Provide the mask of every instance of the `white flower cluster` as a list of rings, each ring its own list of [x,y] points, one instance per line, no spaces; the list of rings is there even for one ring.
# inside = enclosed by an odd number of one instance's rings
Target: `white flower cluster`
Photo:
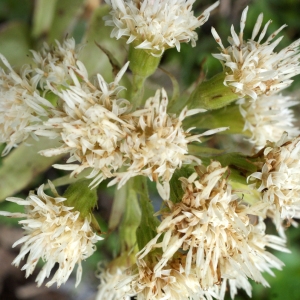
[[[221,48],[221,53],[212,55],[216,58],[219,59],[223,66],[225,75],[224,84],[233,89],[233,91],[241,97],[246,97],[239,101],[241,114],[245,120],[244,130],[249,130],[251,134],[250,142],[254,144],[257,150],[263,148],[268,140],[274,142],[279,140],[285,130],[292,136],[297,136],[299,132],[298,128],[293,128],[294,116],[293,111],[289,108],[298,103],[287,96],[283,96],[277,93],[288,87],[294,81],[290,79],[300,73],[299,52],[300,40],[297,40],[287,47],[278,52],[273,51],[283,38],[281,37],[274,41],[272,41],[286,25],[282,26],[272,34],[263,42],[265,36],[271,20],[267,22],[259,35],[263,20],[263,14],[260,14],[257,20],[252,33],[251,39],[244,41],[244,30],[246,22],[248,6],[243,11],[240,23],[240,34],[236,33],[232,25],[231,32],[232,36],[228,38],[230,46],[226,48],[223,45],[221,39],[214,28],[212,28],[212,33],[215,39]],[[258,41],[255,40],[259,33]]]
[[[126,163],[129,167],[127,168],[126,172],[117,174],[117,176],[110,184],[117,182],[121,185],[131,177],[142,175],[146,176],[158,183],[158,189],[163,199],[167,199],[169,194],[168,184],[175,170],[179,168],[184,164],[195,162],[200,163],[200,160],[193,156],[188,154],[188,143],[199,140],[200,135],[190,135],[189,130],[185,131],[182,127],[182,122],[186,117],[199,112],[203,112],[205,110],[187,110],[186,108],[180,113],[178,117],[167,113],[168,100],[166,92],[162,89],[157,91],[155,95],[147,100],[144,108],[122,117],[131,125],[126,133],[126,138],[122,144],[120,149],[126,159]],[[208,132],[209,135],[227,128],[221,128]],[[164,182],[161,186],[160,181]]]
[[[95,243],[103,238],[94,233],[91,227],[88,218],[82,218],[79,212],[63,204],[66,199],[58,195],[53,185],[49,182],[54,197],[46,195],[43,190],[44,186],[40,186],[36,195],[33,191],[25,200],[18,198],[11,197],[6,200],[25,206],[27,212],[23,213],[16,213],[0,212],[0,215],[17,218],[25,218],[25,220],[19,221],[25,231],[26,235],[14,243],[13,247],[23,243],[19,254],[12,263],[18,267],[20,263],[28,254],[26,265],[25,263],[21,269],[26,271],[26,277],[32,274],[40,258],[46,262],[36,278],[36,281],[39,287],[47,277],[51,276],[51,271],[58,262],[59,267],[51,280],[45,286],[50,286],[56,283],[58,287],[67,281],[76,264],[78,265],[76,275],[76,287],[81,280],[82,272],[81,262],[93,254],[96,249]]]
[[[168,300],[185,300],[189,299],[198,300],[213,300],[213,298],[218,298],[218,285],[205,290],[200,287],[196,276],[192,274],[186,274],[183,265],[184,265],[185,255],[179,254],[177,256],[172,258],[160,272],[155,272],[155,269],[158,255],[149,260],[138,259],[136,266],[132,266],[131,275],[125,275],[118,280],[120,280],[119,284],[115,286],[115,289],[126,288],[128,290],[127,295],[135,296],[136,300],[149,300],[147,299],[159,300],[163,299]]]
[[[241,115],[242,115],[245,121],[244,130],[248,130],[252,134],[250,141],[255,145],[257,150],[263,149],[267,143],[267,141],[276,142],[279,140],[284,132],[288,132],[290,137],[295,137],[300,134],[299,128],[293,126],[293,123],[296,121],[293,110],[289,108],[299,103],[290,96],[284,96],[280,94],[275,94],[270,96],[261,95],[254,101],[250,101],[244,98],[238,101]]]
[[[295,218],[300,218],[300,137],[297,137],[291,140],[288,137],[287,133],[284,133],[281,139],[276,143],[268,143],[266,147],[263,150],[262,166],[261,170],[250,175],[250,180],[254,180],[254,187],[257,187],[258,191],[262,193],[262,201],[269,204],[270,215],[273,219],[279,231],[283,220]]]
[[[32,63],[34,67],[29,66],[24,66],[20,73],[15,72],[4,56],[0,54],[0,58],[4,65],[8,69],[8,74],[0,66],[0,95],[1,99],[0,110],[0,142],[7,144],[1,155],[7,155],[13,147],[27,139],[30,135],[36,138],[35,129],[43,124],[43,120],[49,118],[50,110],[54,108],[50,102],[46,99],[46,92],[53,89],[55,85],[60,89],[64,86],[68,85],[74,76],[74,71],[79,76],[87,80],[87,73],[83,64],[77,60],[77,54],[79,50],[75,46],[75,40],[72,38],[65,40],[62,45],[56,41],[56,46],[50,47],[45,43],[40,52],[32,51],[33,56]],[[44,90],[43,95],[40,94],[39,89]]]
[[[112,269],[108,268],[107,269],[101,268],[99,274],[98,278],[100,279],[100,284],[98,288],[98,292],[95,300],[101,300],[105,299],[110,300],[130,300],[132,295],[129,295],[130,287],[126,285],[121,286],[123,287],[118,287],[119,282],[126,276],[126,269],[122,267],[117,267]]]
[[[6,143],[6,146],[1,155],[5,155],[9,153],[11,149],[27,139],[30,135],[35,136],[30,127],[34,124],[40,124],[42,121],[42,117],[47,116],[47,111],[45,108],[53,107],[50,102],[41,97],[37,89],[37,83],[29,67],[25,66],[21,72],[21,74],[17,74],[12,68],[4,56],[0,54],[0,59],[7,69],[8,73],[0,67],[0,119],[0,143]]]
[[[105,25],[114,27],[110,36],[118,39],[124,36],[127,38],[127,43],[134,43],[137,49],[149,50],[152,55],[157,56],[161,56],[166,49],[176,47],[180,52],[180,43],[190,42],[194,47],[198,38],[197,34],[194,30],[204,24],[207,20],[212,10],[218,6],[219,1],[207,8],[199,17],[195,17],[191,7],[196,0],[145,0],[141,1],[131,0],[105,0],[112,8],[109,16],[105,17]]]
[[[214,28],[212,28],[212,33],[216,41],[221,46],[221,53],[212,55],[219,60],[223,65],[225,73],[225,77],[224,84],[231,87],[234,91],[242,97],[246,95],[256,100],[259,95],[271,95],[289,86],[292,82],[291,78],[300,73],[299,52],[300,39],[278,52],[274,52],[275,47],[280,43],[282,37],[272,42],[271,42],[286,25],[282,26],[268,37],[265,42],[261,42],[265,36],[271,20],[264,26],[259,36],[257,41],[255,40],[260,30],[263,19],[263,14],[260,14],[257,20],[252,33],[251,39],[245,41],[243,34],[247,16],[248,6],[243,11],[240,23],[240,34],[236,33],[233,26],[231,28],[232,37],[227,38],[231,46],[224,48],[221,39]]]
[[[67,162],[75,162],[78,164],[58,165],[53,165],[59,169],[73,170],[72,175],[76,175],[86,168],[92,168],[92,173],[89,177],[96,177],[95,181],[99,184],[103,179],[112,177],[112,171],[115,171],[123,165],[124,159],[119,151],[120,145],[120,141],[124,139],[126,134],[123,127],[129,126],[119,117],[128,110],[129,104],[127,100],[121,98],[117,99],[117,94],[124,88],[117,84],[128,67],[127,63],[116,77],[114,82],[107,84],[100,74],[98,74],[94,84],[89,81],[80,81],[72,69],[69,70],[72,80],[72,84],[68,85],[67,89],[61,90],[52,88],[52,92],[58,96],[58,103],[56,107],[51,110],[52,116],[47,120],[34,132],[38,135],[43,135],[51,138],[62,137],[63,145],[58,148],[44,150],[39,153],[46,156],[52,156],[64,153],[69,153],[70,157]]]
[[[265,249],[268,247],[287,252],[284,239],[266,234],[264,221],[259,217],[261,206],[250,206],[243,204],[236,194],[232,192],[231,187],[224,177],[227,168],[222,168],[219,162],[214,161],[206,168],[201,166],[188,178],[181,178],[184,194],[181,201],[175,204],[167,200],[168,209],[161,211],[162,221],[157,229],[158,235],[152,240],[137,254],[137,270],[130,284],[135,294],[143,293],[144,296],[137,299],[187,299],[189,294],[192,299],[209,299],[213,296],[223,300],[227,281],[231,285],[230,290],[233,298],[238,288],[243,288],[251,296],[251,286],[248,281],[248,277],[268,287],[267,281],[262,277],[262,272],[267,272],[273,275],[271,268],[281,269],[283,263]],[[168,291],[178,290],[172,286],[181,280],[182,294],[178,297]],[[165,274],[172,277],[172,274],[177,274],[179,278],[168,281],[164,278]],[[179,264],[175,269],[173,262],[178,255],[181,259]],[[249,215],[257,216],[257,224],[252,224]],[[161,249],[162,254],[159,258],[153,251],[157,248]],[[194,293],[199,296],[194,298]],[[161,289],[155,289],[158,285]]]
[[[251,39],[243,40],[248,7],[242,13],[239,34],[231,27],[230,47],[225,48],[217,32],[212,28],[212,34],[221,48],[221,53],[213,55],[223,63],[226,89],[238,94],[240,112],[245,120],[244,130],[251,131],[250,140],[259,152],[248,160],[240,175],[251,197],[258,194],[258,200],[252,202],[242,199],[234,188],[234,176],[230,177],[230,166],[222,167],[220,162],[213,161],[205,168],[199,158],[189,153],[189,143],[200,142],[200,137],[209,135],[228,129],[224,127],[209,130],[201,134],[194,134],[182,125],[187,117],[205,111],[199,108],[190,110],[186,107],[174,115],[168,112],[168,95],[162,87],[140,105],[133,103],[137,98],[133,86],[132,99],[122,99],[121,92],[126,88],[119,84],[129,65],[127,61],[110,84],[99,74],[91,79],[84,65],[78,58],[80,49],[72,38],[51,46],[45,44],[40,52],[32,51],[32,65],[25,66],[18,75],[0,53],[4,69],[0,67],[0,143],[6,143],[3,156],[30,136],[37,138],[41,136],[60,140],[60,146],[40,151],[43,156],[69,155],[66,164],[54,164],[57,169],[70,170],[74,178],[85,169],[89,170],[90,188],[95,187],[105,179],[111,179],[109,185],[123,186],[130,178],[141,175],[155,182],[158,192],[164,201],[164,207],[156,214],[161,216],[161,223],[137,254],[137,248],[130,249],[114,261],[124,265],[111,264],[99,274],[100,282],[97,299],[128,300],[133,296],[138,300],[223,300],[227,289],[233,299],[241,288],[251,297],[250,279],[267,286],[263,271],[273,275],[273,268],[280,269],[284,264],[266,249],[269,248],[286,252],[282,221],[300,217],[300,131],[293,127],[294,114],[290,108],[298,103],[291,98],[277,93],[291,84],[291,78],[300,73],[299,39],[277,53],[273,51],[282,38],[272,41],[285,26],[280,27],[263,42],[270,22],[265,25],[259,35],[264,17],[260,14],[254,27]],[[81,279],[81,262],[94,253],[96,242],[103,239],[93,231],[92,218],[67,205],[68,200],[58,194],[53,185],[49,183],[54,196],[46,196],[41,185],[36,193],[31,192],[26,200],[11,197],[6,200],[25,206],[25,213],[0,212],[2,216],[21,218],[25,235],[12,246],[22,244],[21,251],[13,262],[17,267],[26,256],[27,260],[22,268],[28,276],[34,272],[40,258],[46,263],[35,279],[39,287],[50,276],[56,263],[60,265],[47,286],[64,284],[77,264],[76,287]],[[181,42],[190,42],[194,47],[198,37],[195,30],[206,22],[212,9],[218,5],[219,1],[209,7],[197,18],[192,11],[195,0],[105,0],[111,8],[110,16],[105,17],[106,25],[114,27],[110,36],[117,38],[126,37],[131,46],[159,58],[166,49],[176,47],[179,52]],[[171,194],[170,182],[176,170],[185,164],[194,166],[195,172],[180,179],[182,196]],[[265,217],[272,217],[281,237],[266,234]],[[139,83],[133,70],[133,82]],[[229,163],[235,166],[235,154]],[[248,174],[251,185],[246,186]],[[130,215],[130,209],[126,207],[125,212]],[[131,261],[136,253],[136,262]],[[251,171],[255,165],[257,172]],[[136,87],[139,93],[142,87]]]
[[[99,73],[94,80],[89,80],[87,71],[82,63],[77,59],[78,53],[73,39],[68,39],[61,46],[57,41],[56,46],[50,47],[45,44],[41,52],[33,52],[36,69],[25,69],[21,77],[15,73],[5,59],[1,57],[3,61],[10,70],[10,74],[6,75],[3,70],[3,80],[1,93],[5,93],[2,112],[3,135],[2,142],[9,142],[5,150],[5,154],[16,144],[26,139],[30,134],[36,136],[45,136],[52,139],[59,138],[63,141],[60,147],[40,151],[41,155],[52,156],[68,153],[70,156],[65,165],[53,165],[57,168],[73,171],[71,175],[75,176],[87,168],[92,169],[88,178],[93,178],[92,186],[98,185],[103,179],[114,178],[110,184],[118,183],[120,188],[129,178],[139,175],[144,175],[157,182],[160,193],[164,198],[168,198],[169,189],[168,184],[176,168],[180,168],[183,163],[200,162],[200,160],[188,154],[188,143],[199,140],[200,135],[194,136],[182,128],[182,122],[186,117],[205,110],[200,109],[190,110],[184,109],[178,117],[167,113],[168,98],[164,89],[157,91],[154,97],[149,98],[143,108],[131,112],[131,103],[117,95],[125,88],[118,84],[127,69],[129,63],[125,64],[111,83],[107,83]],[[55,107],[45,97],[40,97],[37,91],[38,84],[43,91],[44,95],[51,94],[57,97]],[[220,128],[206,133],[211,134],[226,128]]]
[[[82,46],[76,46],[74,38],[65,39],[61,45],[57,40],[55,45],[49,45],[45,43],[39,52],[31,50],[33,57],[34,80],[38,83],[41,89],[49,89],[49,85],[61,85],[63,86],[68,85],[71,79],[70,76],[69,69],[76,69],[77,73],[80,73],[83,77],[87,78],[87,74],[85,68],[82,63],[78,59],[78,55]]]

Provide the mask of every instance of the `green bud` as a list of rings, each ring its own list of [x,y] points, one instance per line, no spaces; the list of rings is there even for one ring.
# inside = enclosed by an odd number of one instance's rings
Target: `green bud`
[[[239,105],[233,104],[222,108],[211,111],[209,111],[199,114],[194,115],[187,118],[183,121],[184,128],[188,128],[195,127],[193,132],[200,133],[208,129],[222,127],[230,127],[219,134],[237,134],[235,133],[246,135],[244,136],[250,137],[251,135],[250,131],[244,131],[244,127],[245,121],[239,110]]]
[[[212,110],[213,109],[218,109],[223,107],[227,105],[240,98],[240,96],[232,91],[230,87],[225,86],[224,83],[225,73],[219,73],[210,79],[199,84],[193,92],[187,102],[188,109],[201,108]]]

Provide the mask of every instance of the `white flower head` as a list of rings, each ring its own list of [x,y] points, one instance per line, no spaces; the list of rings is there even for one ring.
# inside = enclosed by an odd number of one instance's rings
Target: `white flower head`
[[[251,223],[249,215],[256,214],[259,207],[250,207],[243,204],[232,191],[230,186],[224,176],[227,168],[222,168],[218,162],[213,162],[206,168],[202,166],[198,169],[198,173],[194,173],[188,178],[180,178],[185,192],[181,202],[175,204],[167,202],[169,209],[162,212],[162,221],[157,229],[158,235],[146,245],[138,254],[137,259],[143,259],[152,249],[161,248],[163,253],[161,258],[154,268],[154,273],[159,274],[176,254],[183,251],[187,254],[184,267],[186,275],[192,274],[199,280],[201,288],[205,290],[224,280],[241,277],[245,279],[250,278],[267,286],[268,284],[261,273],[265,271],[273,275],[271,268],[281,268],[283,263],[266,250],[266,246],[283,251],[287,251],[284,246],[285,240],[278,237],[266,235],[264,222],[260,219],[257,225]],[[243,289],[249,290],[247,283]],[[161,242],[156,241],[163,235]]]
[[[260,193],[261,191],[263,201],[270,205],[271,214],[278,230],[280,227],[283,219],[300,218],[300,136],[290,140],[285,132],[277,143],[268,143],[266,147],[262,150],[263,152],[262,166],[261,170],[250,175],[250,180],[252,180]]]
[[[59,286],[67,281],[76,264],[78,264],[76,276],[76,286],[80,283],[82,272],[81,262],[93,254],[96,249],[95,243],[103,238],[94,233],[91,227],[88,218],[81,218],[80,212],[72,210],[72,207],[65,206],[63,203],[66,199],[58,195],[53,185],[49,181],[52,191],[55,196],[53,197],[46,195],[43,190],[44,186],[40,186],[36,195],[32,190],[26,200],[18,198],[11,197],[6,200],[25,206],[25,213],[16,213],[0,212],[1,215],[25,219],[19,222],[25,231],[26,235],[14,243],[13,247],[23,243],[19,255],[14,259],[13,264],[18,267],[20,263],[28,254],[27,261],[22,268],[26,273],[26,277],[32,274],[40,258],[46,263],[39,273],[36,280],[39,287],[45,279],[49,277],[52,270],[57,262],[59,267],[51,280],[46,285],[48,287],[55,283]]]
[[[299,49],[300,39],[278,52],[274,52],[275,47],[280,43],[282,37],[272,42],[274,38],[286,25],[282,26],[268,37],[263,43],[264,38],[271,20],[268,21],[263,28],[257,40],[255,40],[260,30],[263,19],[263,14],[260,14],[257,20],[252,33],[251,39],[245,41],[243,34],[247,16],[248,6],[243,11],[240,23],[240,34],[236,33],[233,26],[231,28],[232,37],[227,38],[231,46],[224,48],[221,39],[214,28],[212,28],[212,33],[216,41],[221,47],[221,54],[213,54],[214,57],[220,60],[223,65],[225,74],[224,84],[232,88],[234,92],[238,94],[242,97],[246,95],[255,100],[259,94],[271,95],[289,86],[292,82],[291,78],[300,73],[299,58]]]
[[[76,46],[74,38],[65,39],[61,45],[56,39],[56,44],[50,46],[45,42],[39,52],[31,50],[33,57],[33,61],[35,65],[34,72],[35,73],[34,80],[39,84],[40,88],[45,89],[49,89],[48,84],[57,85],[67,85],[71,82],[71,77],[69,71],[71,69],[76,70],[77,74],[79,73],[82,77],[87,78],[87,73],[82,63],[78,59],[78,55],[82,47],[83,46]]]
[[[185,300],[189,299],[198,300],[211,300],[214,298],[218,298],[218,288],[217,286],[204,290],[200,287],[199,282],[195,276],[191,274],[187,275],[182,265],[185,259],[184,256],[179,254],[178,257],[174,258],[168,262],[168,264],[158,273],[154,271],[157,259],[153,257],[151,260],[139,260],[136,266],[132,267],[131,275],[125,275],[123,280],[119,282],[119,286],[126,286],[130,288],[128,295],[135,296],[137,300],[149,300],[147,299],[159,300],[163,299],[168,300]]]
[[[262,149],[267,143],[267,141],[275,142],[279,140],[284,132],[288,132],[289,136],[294,137],[300,134],[300,130],[292,125],[296,121],[293,110],[289,108],[299,103],[292,98],[292,97],[279,94],[269,96],[261,95],[254,101],[249,101],[246,99],[242,99],[238,101],[241,114],[245,121],[244,130],[249,130],[251,134],[250,142],[254,144],[258,150]]]
[[[1,100],[0,105],[0,143],[5,143],[7,144],[1,155],[6,155],[13,147],[25,140],[31,135],[36,138],[33,131],[30,127],[35,124],[41,124],[41,116],[47,116],[47,110],[53,106],[49,102],[40,96],[36,88],[36,84],[34,78],[32,78],[32,70],[28,66],[23,69],[20,74],[16,73],[10,65],[6,58],[0,54],[0,59],[8,70],[7,74],[0,66],[0,96]]]
[[[108,269],[101,268],[98,277],[100,280],[100,284],[98,287],[98,292],[95,300],[121,300],[119,299],[126,300],[130,300],[132,296],[128,295],[130,289],[129,285],[122,285],[122,287],[117,287],[126,277],[127,272],[125,267],[115,267],[111,269],[107,268]]]
[[[67,162],[74,164],[58,165],[53,165],[58,168],[68,170],[73,170],[72,175],[76,175],[86,168],[92,168],[92,172],[89,177],[96,179],[91,184],[98,184],[104,179],[112,176],[113,172],[122,166],[124,160],[122,155],[119,150],[120,146],[120,141],[125,138],[126,132],[122,129],[128,125],[119,117],[123,114],[130,108],[129,102],[117,96],[120,91],[125,88],[119,85],[119,81],[127,68],[128,62],[121,70],[112,83],[107,84],[100,74],[97,75],[97,79],[95,83],[88,81],[79,81],[72,70],[69,71],[72,74],[73,84],[63,91],[52,89],[53,93],[57,94],[60,99],[56,108],[52,110],[53,116],[49,118],[46,122],[35,131],[37,135],[43,135],[52,138],[61,137],[63,141],[62,147],[44,150],[39,153],[46,156],[51,156],[69,152],[70,156]]]
[[[199,17],[195,17],[191,7],[196,0],[145,0],[141,1],[131,0],[105,0],[112,8],[109,16],[105,17],[105,24],[109,26],[115,26],[110,36],[118,39],[125,35],[128,44],[134,42],[136,48],[148,50],[155,56],[161,56],[166,49],[176,47],[179,52],[181,42],[190,42],[194,47],[198,38],[195,30],[206,22],[212,10],[219,5],[219,1],[207,8]]]
[[[126,162],[129,166],[125,172],[117,174],[117,176],[110,184],[118,183],[122,186],[128,179],[137,175],[142,175],[147,176],[158,183],[158,190],[165,200],[168,195],[168,184],[175,170],[185,164],[193,162],[200,163],[199,159],[188,154],[188,143],[195,141],[199,141],[199,135],[193,135],[187,130],[185,131],[182,126],[183,120],[188,116],[205,110],[191,110],[183,109],[179,116],[167,113],[168,98],[164,89],[156,91],[155,96],[148,99],[144,108],[136,111],[124,117],[128,118],[128,122],[135,129],[127,131],[126,138],[121,145],[121,151],[127,159]],[[204,134],[211,134],[221,130],[217,129]],[[164,183],[161,186],[160,182]]]

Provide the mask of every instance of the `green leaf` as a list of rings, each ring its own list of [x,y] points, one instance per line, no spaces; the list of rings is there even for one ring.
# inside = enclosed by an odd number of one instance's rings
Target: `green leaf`
[[[182,201],[182,198],[184,194],[184,192],[182,188],[181,182],[178,178],[183,177],[188,178],[193,172],[194,174],[194,169],[191,167],[185,166],[180,169],[177,169],[174,173],[170,181],[170,200],[174,203],[178,203]]]
[[[9,61],[13,68],[18,69],[24,64],[30,62],[30,60],[27,55],[30,47],[30,33],[28,25],[24,23],[20,22],[11,22],[1,27],[0,36],[0,51],[7,59]]]
[[[100,43],[95,42],[95,43],[100,50],[106,55],[109,60],[110,63],[112,67],[112,71],[115,77],[117,75],[121,68],[120,64],[119,63],[112,54],[111,52],[104,47],[99,44]]]
[[[105,54],[96,47],[95,42],[99,43],[103,47],[110,50],[112,55],[115,59],[123,64],[125,60],[127,54],[123,44],[121,42],[114,39],[110,38],[112,27],[105,26],[103,18],[104,16],[109,14],[110,8],[108,5],[100,5],[94,12],[88,25],[88,29],[82,41],[85,45],[80,54],[79,58],[84,64],[88,71],[92,75],[98,73],[102,74],[105,78],[107,82],[112,81],[114,77],[111,71],[111,67],[110,63]]]
[[[61,1],[57,1],[55,6],[54,14],[51,27],[49,29],[49,37],[47,41],[52,42],[56,39],[61,40],[67,35],[71,36],[72,32],[72,27],[75,22],[74,22],[80,13],[83,9],[84,0],[65,0]],[[53,1],[45,0],[51,2]]]
[[[217,156],[216,159],[217,160],[223,165],[221,166],[228,166],[233,169],[235,169],[241,172],[253,173],[257,171],[257,168],[248,157],[244,156],[243,154],[237,153],[231,152],[233,153],[228,153],[223,155]]]
[[[74,183],[69,186],[63,195],[63,197],[67,198],[67,200],[63,202],[66,205],[74,208],[75,211],[79,211],[82,217],[84,218],[90,215],[92,211],[95,207],[97,204],[97,189],[92,189],[88,186],[91,182],[91,180],[84,179]]]
[[[170,79],[172,83],[173,88],[173,92],[171,100],[169,102],[169,106],[168,108],[170,112],[174,112],[175,113],[177,112],[176,109],[174,111],[175,103],[176,105],[177,101],[181,101],[179,100],[180,94],[180,89],[179,84],[175,76],[171,73],[167,71],[162,68],[160,68]]]
[[[225,150],[216,149],[214,148],[204,147],[200,144],[193,143],[189,145],[188,146],[188,152],[190,155],[194,155],[200,157],[200,158],[204,157],[208,157],[217,156],[223,154],[224,154]]]
[[[49,167],[63,156],[45,157],[38,154],[38,151],[45,149],[54,147],[60,145],[59,141],[46,138],[40,138],[38,142],[29,137],[26,142],[22,144],[10,154],[4,158],[2,162],[3,164],[0,169],[0,201],[4,200],[7,196],[12,196],[26,187],[41,173],[48,169]],[[29,143],[32,146],[28,146]]]
[[[58,0],[36,0],[34,9],[33,22],[32,35],[35,39],[43,35],[47,35],[51,27],[52,23],[55,13],[55,8],[57,1]],[[64,2],[66,1],[62,1],[60,2]]]

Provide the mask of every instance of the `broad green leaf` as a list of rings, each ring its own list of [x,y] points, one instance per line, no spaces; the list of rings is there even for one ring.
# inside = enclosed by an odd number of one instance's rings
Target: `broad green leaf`
[[[48,169],[52,164],[63,156],[45,157],[38,154],[38,151],[43,149],[52,148],[59,145],[59,141],[45,138],[41,138],[37,142],[30,137],[26,142],[21,145],[2,160],[2,165],[0,169],[0,201],[4,200],[7,196],[12,196],[28,186],[36,176]],[[29,144],[32,146],[27,146]]]
[[[79,211],[83,217],[87,217],[95,207],[97,204],[97,190],[96,188],[92,189],[89,187],[91,180],[81,180],[79,181],[74,183],[69,186],[63,195],[63,197],[68,198],[64,202],[67,206],[74,207],[74,210]]]

